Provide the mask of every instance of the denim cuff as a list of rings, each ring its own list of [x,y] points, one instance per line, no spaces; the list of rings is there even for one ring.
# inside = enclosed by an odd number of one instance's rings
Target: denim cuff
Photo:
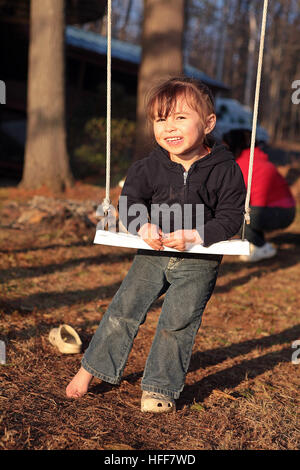
[[[84,357],[82,358],[81,364],[84,369],[95,377],[99,379],[114,385],[117,384],[119,384],[121,379],[119,378],[113,378],[101,373],[102,372],[97,371],[90,366],[89,365]]]
[[[169,397],[176,399],[178,399],[181,391],[178,391],[163,389],[155,386],[147,385],[142,384],[141,387],[143,391],[153,392],[168,396]]]

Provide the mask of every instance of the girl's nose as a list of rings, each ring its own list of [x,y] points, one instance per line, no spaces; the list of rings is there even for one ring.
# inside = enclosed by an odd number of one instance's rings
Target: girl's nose
[[[176,124],[174,120],[172,119],[167,119],[165,122],[165,130],[169,132],[170,132],[176,129]]]

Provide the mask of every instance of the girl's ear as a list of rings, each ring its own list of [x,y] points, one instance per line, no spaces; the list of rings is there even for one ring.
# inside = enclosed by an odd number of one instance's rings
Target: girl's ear
[[[206,119],[206,124],[204,129],[204,133],[207,134],[209,134],[214,128],[216,124],[216,115],[214,114],[210,114]]]

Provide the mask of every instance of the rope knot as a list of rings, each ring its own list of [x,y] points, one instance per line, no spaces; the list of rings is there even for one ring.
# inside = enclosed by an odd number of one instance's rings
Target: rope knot
[[[250,216],[251,208],[247,207],[249,208],[246,208],[244,215],[244,218],[247,224],[250,224]]]
[[[111,202],[110,202],[109,198],[105,198],[102,203],[102,208],[104,212],[104,214],[106,214],[110,208],[110,206]]]
[[[108,213],[112,208],[111,203],[110,205],[110,200],[107,198],[105,198],[102,203],[97,207],[96,214],[97,217],[104,217],[108,215]]]

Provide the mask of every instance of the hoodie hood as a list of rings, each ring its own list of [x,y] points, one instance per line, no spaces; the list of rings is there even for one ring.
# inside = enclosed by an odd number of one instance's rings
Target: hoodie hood
[[[212,148],[210,153],[205,156],[199,160],[195,161],[191,167],[203,168],[206,167],[213,167],[221,163],[228,161],[235,161],[233,154],[222,144],[215,143]],[[156,145],[153,151],[148,158],[153,158],[158,159],[167,167],[171,169],[174,168],[174,169],[182,166],[180,163],[174,162],[170,159],[169,154],[167,151],[157,144]]]

